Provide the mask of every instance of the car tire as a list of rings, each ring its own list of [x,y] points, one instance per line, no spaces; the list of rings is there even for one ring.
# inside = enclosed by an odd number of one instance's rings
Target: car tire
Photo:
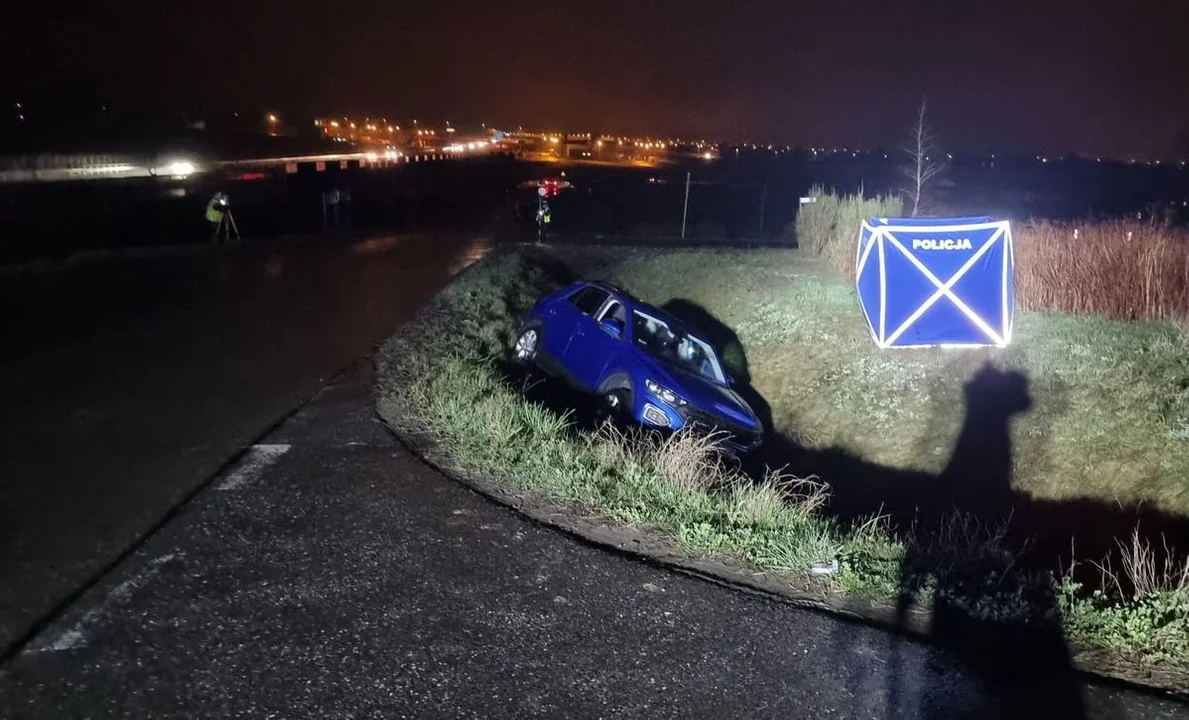
[[[512,358],[515,363],[525,366],[534,364],[539,354],[543,339],[543,330],[539,324],[533,323],[523,327],[517,332],[512,349]]]
[[[600,420],[609,420],[616,424],[626,423],[631,418],[631,397],[628,389],[616,388],[601,393],[599,397],[599,406]]]

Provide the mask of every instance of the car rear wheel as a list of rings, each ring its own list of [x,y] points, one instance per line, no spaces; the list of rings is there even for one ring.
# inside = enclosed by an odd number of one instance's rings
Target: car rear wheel
[[[534,362],[539,352],[542,338],[542,332],[539,325],[531,325],[524,328],[518,333],[513,349],[513,359],[519,364],[526,365]]]

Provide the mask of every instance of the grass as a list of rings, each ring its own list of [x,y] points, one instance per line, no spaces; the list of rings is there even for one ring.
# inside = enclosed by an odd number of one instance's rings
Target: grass
[[[813,514],[821,502],[820,489],[796,496],[787,491],[807,486],[774,472],[757,484],[722,465],[710,441],[682,433],[658,442],[642,435],[626,434],[608,426],[586,436],[575,433],[565,418],[542,406],[527,402],[484,357],[456,354],[427,365],[424,356],[401,368],[427,381],[402,383],[380,400],[381,413],[390,416],[411,411],[442,444],[457,469],[496,475],[515,484],[515,488],[597,511],[617,521],[666,532],[694,555],[728,552],[756,566],[805,574],[814,562],[827,561],[853,549],[853,543],[835,525]]]
[[[774,429],[812,448],[840,448],[880,465],[938,473],[944,468],[957,439],[964,411],[962,387],[985,362],[1027,374],[1033,407],[1013,422],[1014,488],[1035,498],[1056,500],[1086,497],[1189,515],[1189,358],[1189,338],[1181,328],[1158,322],[1125,323],[1060,314],[1018,313],[1014,345],[1006,350],[885,352],[875,348],[857,316],[853,291],[817,260],[784,250],[754,250],[745,252],[640,252],[611,268],[595,257],[575,260],[628,287],[645,300],[659,304],[681,297],[705,308],[736,333],[747,360],[746,376],[772,407]]]
[[[1131,559],[1105,574],[1106,561],[1079,535],[1077,558],[1040,558],[1012,532],[1058,527],[1085,533],[1085,524],[1061,525],[1068,507],[1077,522],[1140,506],[1176,518],[1189,514],[1189,342],[1179,327],[1158,322],[1124,322],[1059,314],[1019,313],[1015,346],[1001,351],[892,353],[875,349],[859,319],[852,290],[820,259],[795,250],[666,251],[556,248],[503,252],[471,270],[434,299],[413,324],[380,349],[380,414],[393,423],[412,422],[430,435],[457,469],[503,478],[516,489],[601,514],[613,520],[663,532],[693,555],[727,554],[753,567],[805,579],[814,563],[839,559],[841,571],[826,581],[833,591],[891,603],[907,589],[921,602],[943,602],[975,618],[1026,624],[1061,621],[1071,641],[1156,663],[1186,664],[1189,591],[1149,536],[1120,537]],[[666,440],[612,430],[582,431],[564,415],[530,400],[500,368],[515,324],[536,298],[572,271],[610,280],[659,305],[676,298],[705,310],[726,328],[724,361],[769,403],[776,433],[809,456],[861,458],[835,473],[800,480],[784,470],[753,478],[720,461],[706,440],[679,434]],[[1004,525],[961,510],[928,527],[895,525],[880,507],[910,484],[942,478],[963,425],[964,387],[985,364],[1026,376],[1032,407],[1010,423],[1012,497],[1033,503],[1031,512]],[[862,485],[866,506],[847,516],[837,511],[855,485]],[[1116,541],[1104,524],[1097,540]]]
[[[1014,239],[1017,256],[1017,295],[1022,306],[1034,310],[1054,310],[1083,315],[1097,315],[1122,320],[1157,319],[1189,320],[1189,234],[1156,224],[1131,221],[1107,221],[1075,225],[1035,222],[1017,228]]]
[[[1166,548],[1156,549],[1136,531],[1127,542],[1119,541],[1122,570],[1117,572],[1108,564],[1096,566],[1102,575],[1100,585],[1088,593],[1082,584],[1072,579],[1072,567],[1060,583],[1061,604],[1068,635],[1076,641],[1104,646],[1121,653],[1142,655],[1151,660],[1178,662],[1189,656],[1189,559],[1179,559]]]

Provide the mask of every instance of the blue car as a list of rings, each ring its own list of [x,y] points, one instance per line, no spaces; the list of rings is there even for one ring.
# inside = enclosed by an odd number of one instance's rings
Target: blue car
[[[754,411],[731,386],[732,381],[712,346],[666,312],[639,301],[620,289],[604,283],[580,282],[538,299],[515,336],[513,359],[520,364],[534,366],[596,396],[605,412],[621,418],[631,418],[647,427],[676,430],[688,427],[703,431],[722,431],[725,448],[741,454],[755,449],[762,443],[763,428]]]

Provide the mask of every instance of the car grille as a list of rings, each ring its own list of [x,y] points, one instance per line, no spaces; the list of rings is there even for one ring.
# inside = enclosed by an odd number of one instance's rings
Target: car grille
[[[761,433],[742,425],[711,414],[686,404],[677,410],[686,425],[699,432],[707,432],[718,431],[727,433],[726,441],[731,444],[746,447],[750,447],[759,443],[761,439]]]

